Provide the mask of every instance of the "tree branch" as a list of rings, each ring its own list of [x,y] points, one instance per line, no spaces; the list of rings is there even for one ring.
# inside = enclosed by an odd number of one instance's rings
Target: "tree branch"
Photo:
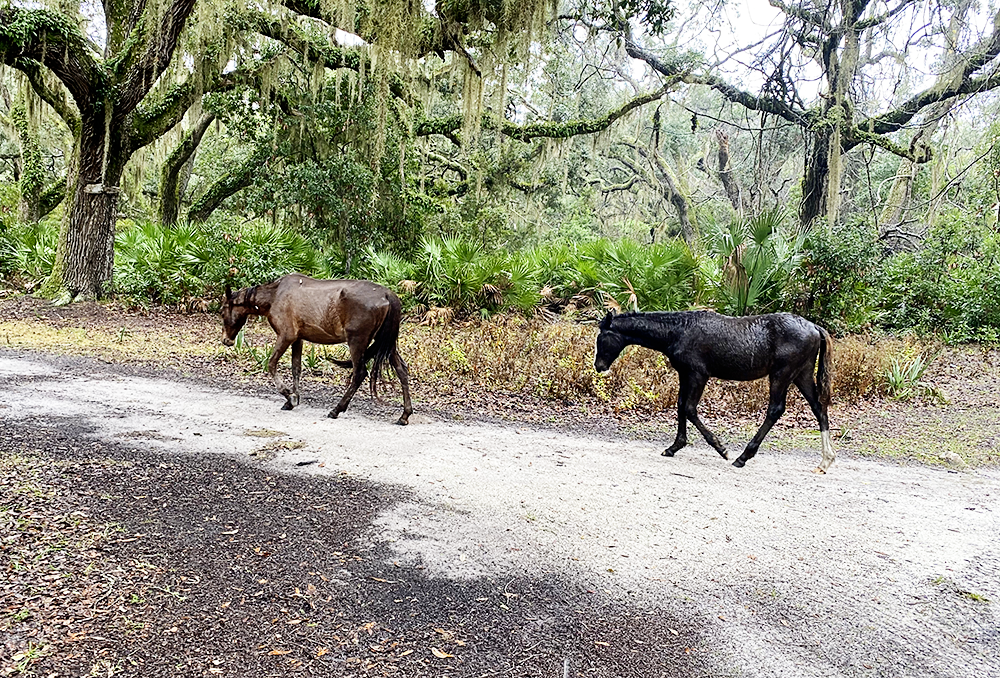
[[[749,109],[773,114],[801,126],[805,126],[808,122],[805,112],[795,110],[786,103],[772,97],[759,97],[730,85],[717,76],[710,74],[697,75],[690,72],[690,64],[665,62],[636,43],[629,35],[625,40],[626,53],[631,57],[643,61],[671,82],[680,82],[706,85],[717,91],[730,101],[741,105]]]
[[[80,31],[76,24],[60,13],[43,9],[27,9],[11,6],[0,9],[0,53],[5,64],[18,68],[25,64],[24,60],[46,65],[65,86],[81,111],[88,109],[93,105],[93,93],[104,89],[109,79],[109,74],[100,63],[98,55],[89,41]]]
[[[122,119],[132,112],[140,103],[170,63],[173,57],[180,34],[195,5],[196,0],[174,0],[162,16],[158,30],[153,32],[145,53],[129,71],[120,87],[121,97],[116,101],[115,115]]]
[[[17,68],[24,73],[36,94],[44,101],[49,104],[66,124],[74,135],[78,135],[81,128],[81,121],[80,116],[74,105],[68,101],[63,91],[55,91],[45,80],[45,76],[37,62],[26,60],[19,60]]]
[[[825,33],[829,33],[832,29],[826,16],[816,12],[809,11],[802,5],[789,5],[779,0],[769,0],[769,4],[779,10],[787,16],[795,18],[805,23],[820,29]]]
[[[858,32],[864,31],[879,25],[887,21],[895,16],[911,5],[915,4],[915,0],[901,0],[897,6],[891,10],[875,16],[859,21],[854,24],[854,30]]]
[[[367,57],[358,49],[335,46],[326,41],[315,40],[296,27],[281,22],[262,12],[245,10],[231,18],[233,25],[241,29],[254,31],[263,36],[279,42],[306,59],[321,62],[324,66],[333,70],[344,69],[360,72],[363,68],[366,72],[370,72],[370,63]],[[406,84],[398,73],[392,73],[389,78],[389,89],[391,94],[413,107],[416,103]]]
[[[269,142],[259,146],[240,164],[231,171],[216,181],[192,204],[188,214],[188,220],[192,222],[203,222],[221,205],[224,200],[252,184],[254,178],[271,155],[271,147]]]
[[[669,87],[665,85],[657,90],[637,96],[601,118],[589,120],[574,120],[563,123],[543,122],[518,125],[491,115],[484,115],[481,123],[484,129],[497,130],[507,137],[520,141],[529,141],[536,138],[569,138],[580,135],[593,134],[606,130],[617,120],[643,105],[660,99],[668,93]],[[448,135],[462,128],[463,118],[457,115],[446,118],[420,121],[415,125],[414,135],[418,137],[434,134]]]
[[[194,153],[208,128],[216,118],[215,113],[203,113],[192,128],[167,158],[161,171],[161,175],[159,195],[160,201],[160,223],[164,226],[172,226],[176,223],[181,195],[178,188],[181,170]]]
[[[187,111],[204,93],[229,91],[241,86],[254,84],[258,82],[262,72],[273,64],[274,58],[257,61],[252,67],[240,69],[214,78],[208,86],[202,88],[194,81],[199,79],[198,73],[193,74],[184,82],[173,86],[160,98],[155,102],[147,101],[133,113],[132,121],[123,146],[133,151],[154,141],[180,122]]]

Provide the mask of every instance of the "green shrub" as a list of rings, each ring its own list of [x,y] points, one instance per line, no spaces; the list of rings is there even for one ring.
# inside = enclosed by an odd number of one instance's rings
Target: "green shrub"
[[[202,227],[210,253],[206,266],[205,278],[209,294],[219,294],[226,284],[235,288],[266,283],[288,273],[297,272],[322,277],[330,277],[329,266],[321,254],[306,237],[296,231],[260,221],[240,221],[219,219],[211,220]]]
[[[114,282],[117,293],[136,299],[158,303],[172,304],[203,295],[207,285],[206,270],[213,254],[203,231],[197,226],[182,224],[165,229],[153,222],[137,223],[125,221],[120,223],[116,239]]]
[[[709,223],[704,230],[703,241],[708,256],[702,260],[702,269],[707,282],[708,301],[720,312],[738,316],[782,310],[782,297],[790,279],[801,263],[804,236],[786,227],[788,216],[783,210],[775,209],[741,220],[735,220],[726,225]]]
[[[848,226],[835,230],[821,228],[811,231],[804,240],[802,263],[793,273],[785,292],[786,308],[810,319],[837,333],[862,331],[877,321],[876,295],[883,249],[874,230],[865,224]]]
[[[898,253],[890,257],[882,267],[878,295],[879,320],[886,329],[915,329],[926,332],[940,333],[950,343],[978,340],[995,341],[1000,330],[1000,234],[957,213],[941,219],[931,230],[922,247],[915,252]]]
[[[58,224],[53,220],[44,220],[36,224],[4,223],[0,228],[0,276],[7,278],[15,277],[24,278],[32,287],[50,276],[55,260],[55,253],[58,236]]]
[[[624,238],[618,241],[598,240],[578,245],[557,244],[534,247],[523,251],[487,251],[471,241],[459,238],[424,239],[412,262],[392,253],[368,250],[363,272],[373,280],[399,291],[410,306],[449,307],[471,314],[490,314],[507,310],[532,311],[545,301],[551,302],[576,300],[576,304],[615,305],[626,310],[636,307],[646,310],[674,310],[687,307],[694,302],[696,261],[684,243],[677,241],[645,246]]]
[[[258,221],[240,222],[217,219],[203,225],[182,224],[165,230],[155,223],[121,222],[116,239],[115,284],[118,293],[137,300],[168,304],[183,302],[198,297],[219,295],[227,284],[235,288],[268,282],[293,271],[328,278],[329,271],[315,247],[298,232]]]

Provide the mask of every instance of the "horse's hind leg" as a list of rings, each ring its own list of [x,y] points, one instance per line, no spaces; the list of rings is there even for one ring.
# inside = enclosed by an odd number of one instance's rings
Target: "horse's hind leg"
[[[820,465],[814,469],[814,473],[824,474],[835,459],[836,454],[833,448],[829,430],[828,409],[827,405],[820,400],[816,383],[810,370],[801,374],[794,382],[809,404],[818,422],[822,440],[822,459]]]
[[[395,349],[390,358],[390,362],[400,382],[404,401],[404,409],[402,415],[396,423],[400,425],[407,425],[409,416],[412,414],[412,408],[408,380],[408,366]]]
[[[349,340],[349,348],[351,355],[353,370],[351,381],[348,387],[337,406],[327,415],[331,418],[336,418],[347,409],[350,402],[356,392],[368,374],[365,358],[365,354],[366,342],[364,343]]]
[[[785,412],[787,392],[791,381],[787,375],[772,375],[770,380],[769,401],[768,409],[764,421],[741,455],[733,462],[733,466],[740,468],[744,466],[747,461],[755,456],[761,443],[776,422]]]
[[[279,335],[276,341],[274,349],[268,363],[268,373],[280,394],[285,395],[286,401],[281,409],[284,410],[289,410],[293,409],[294,405],[292,401],[292,393],[284,384],[277,372],[277,367],[280,359],[289,346],[293,344],[292,340],[286,338]]]
[[[300,338],[292,344],[292,353],[291,357],[292,363],[292,373],[293,381],[291,401],[295,407],[300,404],[300,393],[299,389],[302,366],[302,360],[303,342]]]
[[[686,421],[690,421],[701,433],[705,439],[724,459],[728,459],[725,447],[713,433],[702,423],[697,413],[697,407],[708,380],[707,375],[694,373],[688,373],[680,375],[680,388],[678,402],[678,433],[674,444],[663,452],[664,456],[672,456],[678,450],[686,444]]]

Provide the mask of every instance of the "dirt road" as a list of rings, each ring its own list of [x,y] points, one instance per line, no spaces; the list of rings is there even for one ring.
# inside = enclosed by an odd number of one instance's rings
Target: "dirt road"
[[[42,422],[102,444],[132,447],[195,466],[209,459],[228,460],[254,474],[353,479],[391,495],[354,534],[355,547],[380,555],[358,597],[404,598],[379,584],[417,577],[441,591],[480,590],[510,582],[545,582],[546,591],[570,591],[558,611],[596,620],[569,626],[542,604],[515,621],[525,626],[514,647],[489,646],[497,641],[481,636],[475,659],[456,650],[427,674],[480,675],[506,650],[522,659],[498,667],[495,675],[922,676],[1000,676],[1000,475],[994,470],[952,471],[933,467],[895,465],[842,455],[825,477],[812,474],[820,455],[817,449],[778,453],[765,446],[745,469],[734,469],[701,441],[670,459],[660,457],[661,445],[557,431],[446,421],[415,413],[409,427],[394,426],[395,412],[378,419],[351,410],[336,421],[325,417],[334,396],[305,393],[302,406],[291,412],[279,411],[280,398],[240,394],[181,379],[123,374],[112,365],[0,351],[0,382],[3,386],[0,429],[23,432]],[[518,594],[507,600],[479,621],[501,627]],[[463,613],[450,607],[446,617],[456,626]],[[399,669],[398,675],[416,675],[425,669]]]

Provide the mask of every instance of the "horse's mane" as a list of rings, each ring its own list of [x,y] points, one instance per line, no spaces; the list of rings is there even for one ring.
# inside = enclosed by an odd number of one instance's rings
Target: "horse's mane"
[[[703,315],[712,311],[686,311],[674,312],[660,311],[648,312],[633,311],[613,316],[612,327],[620,332],[631,334],[653,336],[661,336],[666,332],[676,329],[684,329]]]

